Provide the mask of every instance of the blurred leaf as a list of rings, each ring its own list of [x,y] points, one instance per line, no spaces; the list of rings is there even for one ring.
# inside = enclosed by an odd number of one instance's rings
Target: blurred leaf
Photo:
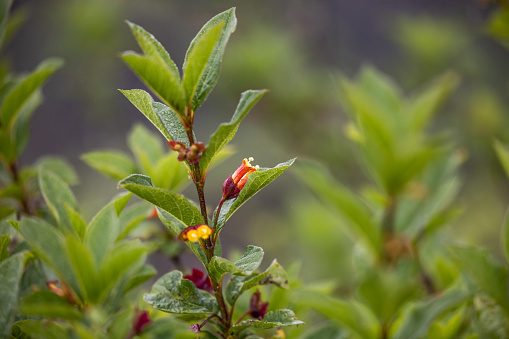
[[[136,124],[129,134],[128,137],[128,144],[134,155],[141,170],[149,176],[153,176],[153,169],[159,160],[163,155],[163,151],[160,140],[154,135],[144,126],[141,124]]]
[[[493,146],[499,159],[499,160],[503,167],[508,178],[509,178],[509,147],[498,140],[493,141]]]
[[[119,220],[118,216],[131,195],[119,194],[107,205],[93,217],[88,226],[84,241],[85,246],[89,249],[93,256],[95,267],[99,267],[104,257],[112,247],[120,232]]]
[[[380,231],[374,221],[373,211],[370,210],[363,201],[352,193],[349,189],[341,185],[324,166],[318,163],[307,161],[302,164],[298,167],[296,172],[301,180],[326,204],[331,204],[349,223],[371,248],[374,253],[379,253],[381,245]]]
[[[0,45],[2,45],[7,25],[8,20],[9,12],[12,2],[12,0],[1,0],[0,3]]]
[[[142,200],[141,202],[131,205],[120,215],[119,225],[120,227],[120,232],[117,238],[117,241],[121,240],[127,237],[132,230],[137,227],[140,223],[148,218],[150,214],[154,207],[150,204]]]
[[[443,339],[453,339],[458,337],[460,333],[465,313],[465,307],[461,307],[446,321],[435,321],[430,328],[428,335],[428,337],[432,338]]]
[[[63,62],[59,59],[47,59],[41,63],[35,71],[29,75],[21,79],[11,91],[6,96],[0,110],[0,115],[2,126],[5,126],[6,130],[10,130],[12,127],[15,121],[27,102],[32,96],[33,93],[39,89],[52,73],[62,66]]]
[[[62,254],[66,252],[66,246],[64,237],[58,232],[56,228],[43,221],[29,218],[23,218],[20,223],[14,226],[21,234],[39,258],[55,270],[55,273],[61,278],[70,286],[72,290],[79,294],[81,291],[76,277],[74,274],[74,270],[69,257]]]
[[[235,29],[236,25],[235,8],[232,8],[217,15],[207,22],[193,40],[190,45],[186,55],[183,67],[184,73],[183,85],[187,93],[188,104],[191,104],[192,111],[195,111],[205,100],[217,81],[225,48],[231,34]],[[214,32],[217,28],[221,32]],[[209,52],[209,48],[213,48],[213,50]]]
[[[459,306],[465,302],[471,297],[470,293],[455,288],[451,288],[443,294],[429,301],[417,303],[405,316],[401,324],[396,330],[391,338],[398,339],[414,339],[421,338],[428,333],[430,327],[437,318],[449,311]]]
[[[19,290],[19,286],[25,265],[33,256],[30,252],[24,251],[11,256],[0,263],[0,280],[2,283],[2,287],[0,290],[0,305],[3,305],[0,309],[0,336],[5,337],[9,335],[10,326],[15,319],[17,304]]]
[[[186,279],[182,279],[182,273],[178,271],[173,271],[168,273],[156,281],[150,293],[144,295],[144,300],[156,308],[164,312],[186,314],[212,314],[218,311],[217,303],[214,297],[206,291],[198,290],[192,281]]]
[[[258,268],[262,261],[264,253],[262,248],[257,246],[248,245],[245,253],[235,263],[236,266],[241,269],[242,273],[247,274],[251,274]]]
[[[278,310],[269,312],[264,316],[263,320],[259,320],[251,319],[242,321],[238,324],[234,325],[230,331],[230,335],[236,335],[241,331],[249,327],[259,329],[268,329],[278,327],[290,326],[303,324],[305,323],[297,319],[293,311],[288,309],[282,309]]]
[[[235,277],[228,283],[225,294],[226,295],[226,299],[230,305],[234,305],[239,297],[246,291],[253,287],[261,285],[272,284],[288,290],[289,286],[288,278],[287,274],[280,264],[275,259],[267,270],[260,274],[255,274],[245,277]]]
[[[160,43],[156,40],[154,36],[143,29],[142,27],[128,21],[127,22],[134,36],[145,55],[154,57],[158,59],[164,63],[170,71],[172,71],[175,77],[180,77],[178,69],[168,53]]]
[[[203,223],[203,218],[197,208],[194,206],[183,196],[161,188],[154,188],[150,178],[144,175],[134,174],[119,182],[119,186],[128,190],[167,212],[185,225],[190,226]]]
[[[216,233],[220,231],[225,225],[227,221],[235,211],[254,195],[284,172],[294,163],[295,158],[282,163],[281,163],[272,168],[261,168],[255,172],[249,174],[248,180],[237,198],[226,200],[223,204],[220,211],[215,230]],[[216,215],[217,211],[213,213]]]
[[[66,183],[69,185],[74,185],[78,183],[78,177],[74,169],[68,162],[61,158],[50,156],[44,156],[38,160],[36,166],[40,168],[43,168],[52,172],[58,176]]]
[[[501,237],[501,244],[504,255],[507,263],[509,263],[509,212],[506,212],[505,220],[504,224],[502,228]]]
[[[508,272],[505,266],[496,260],[487,250],[471,247],[462,247],[457,246],[449,248],[458,260],[461,266],[474,280],[481,289],[489,295],[509,314],[509,297],[507,287],[509,282],[508,277]]]
[[[241,98],[234,114],[230,122],[221,124],[216,132],[212,135],[206,148],[200,160],[200,165],[203,172],[207,173],[213,159],[234,137],[241,121],[268,90],[250,90],[242,93]]]
[[[77,234],[82,241],[85,237],[87,226],[81,215],[66,203],[65,208],[69,217],[70,224]]]
[[[157,272],[153,266],[147,265],[142,265],[136,272],[132,274],[128,283],[126,287],[126,291],[129,291],[134,288],[142,284],[152,278],[157,274]]]
[[[132,174],[137,172],[135,165],[131,158],[127,155],[118,151],[95,151],[91,152],[87,152],[80,157],[88,165],[101,173],[115,180],[120,180]]]
[[[487,28],[488,33],[497,39],[507,48],[509,48],[509,10],[506,6],[506,8],[502,8],[494,12],[488,23]]]
[[[58,176],[51,171],[43,167],[39,167],[39,186],[47,206],[55,218],[59,227],[63,231],[67,231],[72,233],[76,232],[72,227],[70,219],[66,209],[66,205],[75,210],[77,209],[77,205],[74,196],[66,183]]]
[[[40,90],[36,90],[29,98],[27,98],[25,103],[18,113],[16,118],[13,122],[10,132],[12,141],[16,146],[16,153],[18,157],[22,154],[28,141],[30,133],[30,119],[33,113],[37,107],[41,104],[42,100],[42,95]]]
[[[299,303],[316,310],[326,317],[339,323],[349,329],[356,337],[364,339],[374,339],[379,337],[380,330],[380,325],[372,313],[367,309],[356,303],[346,301],[330,297],[320,293],[308,291],[298,293]]]
[[[29,339],[33,338],[44,339],[58,339],[67,338],[69,334],[66,331],[63,326],[55,322],[47,322],[46,322],[31,319],[27,320],[23,320],[15,322],[12,327],[11,338],[22,339]]]
[[[152,179],[155,186],[171,190],[176,192],[181,191],[184,186],[191,180],[187,179],[189,175],[186,167],[184,163],[178,161],[176,152],[171,152],[160,158],[152,172]]]
[[[207,271],[211,279],[216,282],[221,282],[224,276],[228,273],[235,275],[242,274],[241,269],[237,267],[234,263],[224,258],[213,256],[207,266]]]
[[[145,115],[160,132],[164,135],[167,140],[173,140],[184,143],[187,146],[189,146],[189,140],[185,129],[180,119],[174,110],[159,102],[155,102],[147,92],[137,89],[132,90],[119,90],[139,111]]]
[[[11,241],[10,239],[10,235],[6,234],[0,234],[0,263],[9,257],[9,246]]]
[[[46,318],[56,318],[73,320],[78,319],[82,316],[79,310],[63,298],[50,291],[39,291],[22,300],[20,307],[21,314],[42,316]]]

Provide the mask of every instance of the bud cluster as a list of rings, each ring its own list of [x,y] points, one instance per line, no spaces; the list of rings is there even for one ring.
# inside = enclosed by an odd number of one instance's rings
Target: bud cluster
[[[205,145],[201,142],[194,143],[188,148],[181,142],[175,141],[171,140],[173,141],[168,141],[170,148],[178,153],[178,160],[183,161],[187,159],[190,163],[198,163],[200,159],[202,153],[205,149]]]

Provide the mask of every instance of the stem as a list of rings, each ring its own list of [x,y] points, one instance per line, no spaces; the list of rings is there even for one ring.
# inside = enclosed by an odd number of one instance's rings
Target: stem
[[[235,324],[236,325],[238,325],[242,320],[244,318],[248,315],[249,315],[249,314],[251,310],[247,310],[237,321]]]
[[[224,330],[224,334],[228,333],[231,327],[231,318],[229,313],[228,312],[226,304],[223,296],[222,289],[222,281],[218,282],[216,282],[212,279],[211,278],[212,284],[212,286],[214,290],[214,294],[218,303],[222,316],[223,324],[225,329]]]

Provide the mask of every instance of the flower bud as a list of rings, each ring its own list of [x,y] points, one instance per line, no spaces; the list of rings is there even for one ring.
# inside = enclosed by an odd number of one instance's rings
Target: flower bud
[[[197,224],[199,225],[190,226],[186,228],[179,234],[177,238],[182,241],[186,241],[195,242],[199,240],[201,237],[201,239],[205,239],[209,238],[213,231],[208,225],[204,224]]]
[[[260,166],[252,166],[249,162],[254,160],[252,157],[248,159],[244,159],[240,167],[231,175],[227,178],[223,184],[223,195],[222,195],[224,199],[231,199],[237,197],[245,185],[250,174],[258,170]]]

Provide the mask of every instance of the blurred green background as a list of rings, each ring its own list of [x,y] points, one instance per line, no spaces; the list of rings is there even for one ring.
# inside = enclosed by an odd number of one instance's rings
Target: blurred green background
[[[13,8],[27,19],[4,52],[17,72],[33,69],[40,60],[49,56],[62,56],[67,63],[44,88],[45,101],[33,118],[31,139],[21,162],[28,165],[44,154],[63,155],[77,167],[81,180],[75,191],[86,215],[90,216],[117,193],[116,185],[84,164],[78,157],[85,152],[106,148],[126,150],[126,135],[136,121],[153,127],[116,89],[145,88],[118,57],[121,50],[138,49],[124,21],[129,20],[140,25],[156,36],[178,65],[182,64],[188,43],[210,17],[233,6],[237,7],[238,26],[227,47],[218,85],[196,116],[197,139],[206,142],[219,123],[230,119],[243,90],[266,88],[270,91],[243,122],[234,141],[236,154],[213,170],[208,177],[206,193],[212,211],[221,196],[221,186],[225,178],[238,167],[242,158],[253,156],[257,165],[269,167],[293,157],[311,158],[324,162],[346,186],[360,188],[366,180],[353,145],[344,135],[347,119],[338,102],[337,81],[340,72],[351,77],[365,64],[371,64],[394,79],[408,94],[450,69],[461,77],[461,84],[439,113],[433,129],[450,133],[450,138],[468,157],[461,170],[463,185],[459,200],[464,212],[453,224],[454,238],[489,247],[499,254],[499,232],[509,199],[509,186],[491,146],[494,137],[509,143],[509,51],[487,33],[486,26],[495,5],[480,1],[400,0],[377,1],[373,0],[345,1],[340,0],[220,1],[201,0],[185,1],[157,0],[16,0]],[[264,247],[267,258],[277,257],[284,267],[297,261],[302,263],[302,278],[309,279],[341,277],[347,286],[352,266],[349,253],[355,250],[352,239],[330,212],[299,183],[290,171],[260,193],[232,218],[222,236],[227,251],[242,249],[249,243]],[[316,236],[324,231],[337,235],[326,239]],[[194,191],[186,190],[188,196],[194,198]]]

